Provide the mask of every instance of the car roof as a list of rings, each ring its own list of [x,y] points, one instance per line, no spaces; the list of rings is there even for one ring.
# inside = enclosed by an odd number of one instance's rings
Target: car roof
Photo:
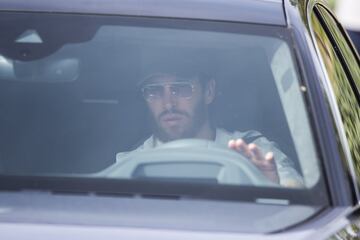
[[[136,16],[163,17],[226,21],[243,22],[263,24],[282,25],[286,25],[285,12],[284,14],[283,0],[189,0],[97,0],[71,0],[67,1],[49,0],[2,0],[0,3],[0,9],[7,11],[28,11],[45,12],[68,13],[84,13],[107,14],[114,14]]]

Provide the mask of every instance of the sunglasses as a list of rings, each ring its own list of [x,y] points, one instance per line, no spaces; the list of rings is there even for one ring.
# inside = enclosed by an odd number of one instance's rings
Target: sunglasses
[[[145,85],[142,89],[143,96],[145,100],[150,101],[154,101],[158,100],[163,99],[165,94],[166,88],[168,88],[169,92],[173,97],[186,99],[190,99],[192,96],[194,90],[194,86],[192,83],[188,82],[173,82],[171,83],[161,83],[151,84]]]

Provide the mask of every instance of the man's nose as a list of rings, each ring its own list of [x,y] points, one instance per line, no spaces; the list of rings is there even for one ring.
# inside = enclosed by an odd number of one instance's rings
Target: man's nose
[[[163,102],[166,109],[169,110],[176,106],[177,104],[177,97],[174,95],[169,87],[166,87],[164,90]]]

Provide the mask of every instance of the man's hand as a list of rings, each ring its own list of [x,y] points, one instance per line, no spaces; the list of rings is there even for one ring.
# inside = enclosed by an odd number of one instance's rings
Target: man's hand
[[[279,177],[276,166],[273,153],[269,152],[264,155],[262,153],[258,147],[257,146],[257,145],[252,143],[250,144],[244,143],[246,142],[241,139],[238,139],[234,140],[230,140],[228,143],[228,147],[246,156],[267,178],[273,182],[278,183],[279,183]]]

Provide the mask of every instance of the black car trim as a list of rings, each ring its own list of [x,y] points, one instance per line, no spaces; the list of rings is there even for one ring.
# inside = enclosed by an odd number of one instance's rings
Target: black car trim
[[[167,182],[154,180],[150,181],[144,181],[140,179],[131,180],[111,179],[69,176],[70,177],[26,176],[9,176],[2,175],[0,178],[0,191],[25,191],[34,190],[62,194],[67,193],[84,195],[88,194],[121,196],[130,197],[145,197],[150,196],[158,198],[185,199],[201,199],[214,200],[255,202],[259,198],[288,200],[291,205],[298,204],[302,205],[327,206],[327,195],[321,190],[322,186],[318,184],[311,189],[271,187],[238,186],[214,184],[195,182]]]
[[[131,0],[102,0],[101,2],[92,0],[72,0],[70,4],[65,4],[60,1],[53,1],[31,0],[26,1],[18,0],[4,0],[0,2],[0,9],[11,11],[28,11],[60,13],[95,14],[137,16],[196,19],[223,21],[247,22],[265,24],[279,25],[283,26],[286,24],[284,14],[282,7],[282,1],[256,0],[244,0],[240,1],[232,0],[223,0],[220,2],[217,0],[208,1],[194,0],[139,0],[135,1]],[[260,7],[265,14],[256,14]]]

